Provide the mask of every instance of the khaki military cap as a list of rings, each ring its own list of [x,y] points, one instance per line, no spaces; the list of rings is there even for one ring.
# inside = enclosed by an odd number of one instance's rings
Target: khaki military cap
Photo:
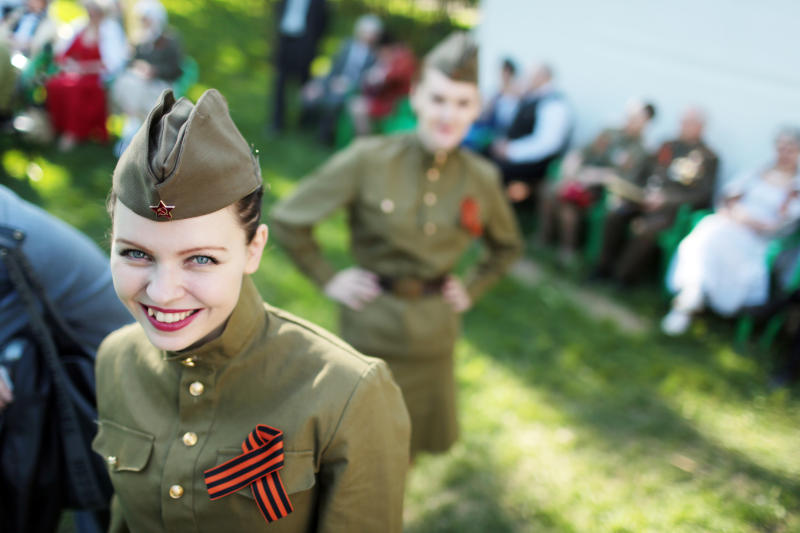
[[[113,190],[122,203],[140,216],[159,221],[190,218],[210,213],[230,205],[255,191],[262,183],[259,165],[250,148],[231,119],[226,101],[218,91],[209,88],[194,105],[186,97],[176,101],[170,89],[163,92],[158,102],[119,160],[113,175]]]
[[[425,57],[424,64],[425,68],[433,68],[440,71],[453,80],[466,82],[477,83],[478,79],[478,68],[477,45],[472,37],[467,32],[455,32],[434,47]]]

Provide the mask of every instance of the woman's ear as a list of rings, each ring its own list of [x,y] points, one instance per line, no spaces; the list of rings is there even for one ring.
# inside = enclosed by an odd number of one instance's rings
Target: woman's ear
[[[263,251],[268,240],[268,227],[264,224],[258,225],[258,227],[252,240],[247,245],[247,255],[244,273],[247,274],[252,274],[258,269],[263,252]]]

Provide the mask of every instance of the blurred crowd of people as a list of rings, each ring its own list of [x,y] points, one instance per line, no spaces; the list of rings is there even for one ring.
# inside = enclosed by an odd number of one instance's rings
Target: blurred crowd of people
[[[776,286],[767,256],[770,243],[795,232],[798,219],[798,161],[800,130],[785,126],[776,137],[776,158],[732,179],[718,177],[719,157],[705,140],[706,111],[697,106],[684,109],[676,134],[652,151],[642,139],[657,113],[655,103],[633,100],[622,113],[620,123],[603,129],[586,146],[574,147],[573,134],[577,120],[567,96],[558,86],[553,65],[530,63],[523,73],[511,57],[501,61],[496,92],[485,96],[483,111],[462,144],[496,163],[508,197],[537,250],[553,248],[560,264],[586,267],[591,282],[610,282],[622,288],[646,279],[661,279],[675,296],[662,324],[663,332],[673,335],[686,331],[694,314],[706,307],[726,317],[767,303]],[[66,26],[55,15],[49,0],[1,0],[0,9],[0,121],[23,130],[37,125],[14,119],[36,102],[35,94],[46,95],[40,103],[63,151],[85,140],[107,141],[109,112],[125,117],[115,150],[120,155],[162,91],[182,75],[183,55],[178,37],[168,26],[167,12],[158,0],[81,0],[87,15]],[[414,127],[409,96],[420,64],[410,45],[396,37],[374,13],[357,18],[352,35],[339,46],[326,73],[312,77],[311,66],[328,25],[329,7],[323,0],[275,2],[276,45],[271,131],[283,131],[286,121],[286,85],[292,80],[299,82],[300,124],[314,128],[324,144],[345,144],[350,136],[392,132],[383,126],[387,117],[405,112],[410,118],[403,127]],[[789,287],[795,261],[782,261],[784,286]],[[673,247],[665,246],[664,232],[672,232]]]
[[[182,54],[179,41],[167,24],[167,11],[158,0],[139,0],[135,2],[122,2],[118,0],[82,0],[80,4],[86,13],[69,23],[59,20],[49,0],[5,0],[2,4],[2,20],[0,28],[0,116],[9,128],[30,132],[33,137],[47,138],[50,132],[58,137],[59,148],[65,151],[86,140],[104,142],[108,140],[107,122],[111,110],[122,116],[124,125],[116,150],[120,154],[162,92],[181,76]],[[46,108],[46,116],[36,110]]]
[[[800,128],[782,126],[775,137],[775,157],[717,186],[719,158],[705,140],[706,113],[700,107],[690,107],[681,114],[679,132],[651,152],[642,137],[657,113],[655,104],[638,100],[629,104],[619,126],[602,129],[586,147],[569,147],[574,118],[563,94],[554,87],[552,67],[534,64],[526,76],[518,76],[516,63],[506,58],[501,66],[497,93],[488,98],[481,119],[475,123],[466,143],[495,161],[501,169],[508,196],[539,250],[554,245],[560,264],[572,268],[586,256],[590,281],[609,281],[622,289],[646,278],[662,277],[673,297],[671,309],[661,323],[664,334],[677,335],[687,331],[693,315],[705,307],[726,317],[767,304],[775,284],[778,290],[785,288],[797,261],[786,261],[784,274],[771,272],[767,258],[769,245],[798,231],[800,184]],[[676,250],[658,246],[665,231],[682,231]],[[666,272],[657,267],[658,254],[670,254],[662,259]],[[770,284],[772,276],[783,279],[784,283]],[[786,255],[797,256],[797,249],[786,249]],[[678,229],[679,217],[688,227]]]
[[[344,41],[337,51],[327,72],[319,76],[311,77],[311,63],[327,19],[325,2],[279,2],[276,17],[278,28],[275,83],[273,93],[273,118],[269,129],[274,133],[284,130],[286,106],[285,86],[292,77],[301,83],[300,98],[300,121],[302,125],[317,128],[319,140],[327,145],[335,145],[344,120],[354,135],[361,136],[379,132],[378,124],[407,104],[413,81],[418,69],[418,59],[409,45],[384,28],[382,21],[375,14],[366,14],[356,20],[351,38]],[[343,139],[340,132],[338,143],[343,145],[349,138]],[[306,7],[305,19],[297,11]]]

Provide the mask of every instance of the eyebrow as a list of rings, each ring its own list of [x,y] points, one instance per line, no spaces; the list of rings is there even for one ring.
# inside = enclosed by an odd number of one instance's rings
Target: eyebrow
[[[220,246],[201,246],[187,249],[177,252],[178,255],[185,255],[201,251],[213,250],[218,251],[227,252],[227,248]],[[121,243],[138,248],[150,255],[153,255],[151,251],[145,247],[137,243],[121,238],[116,238],[115,241]]]

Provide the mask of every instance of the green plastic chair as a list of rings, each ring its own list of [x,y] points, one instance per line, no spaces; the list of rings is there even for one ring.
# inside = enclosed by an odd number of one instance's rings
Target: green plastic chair
[[[769,243],[766,256],[768,271],[772,272],[778,256],[784,251],[800,245],[800,230],[786,237],[775,239]],[[765,326],[761,336],[758,341],[758,347],[762,350],[768,350],[772,345],[786,318],[786,312],[780,312],[772,316]],[[752,316],[744,315],[738,321],[735,336],[735,344],[739,349],[744,348],[755,327],[755,320]],[[798,264],[790,275],[789,283],[781,292],[791,292],[800,288],[800,264]]]
[[[379,121],[378,126],[378,131],[383,134],[388,134],[409,131],[415,129],[417,124],[417,120],[410,103],[410,99],[406,97],[397,102],[391,114]]]
[[[417,121],[410,104],[410,99],[406,97],[397,101],[391,114],[378,121],[376,125],[376,132],[383,134],[389,134],[413,130],[416,127]],[[341,113],[337,121],[335,137],[335,147],[342,148],[348,145],[355,136],[355,128],[350,113],[345,111]]]
[[[692,210],[691,206],[687,205],[681,205],[676,215],[676,218],[671,227],[664,230],[658,235],[658,243],[661,250],[661,269],[662,279],[665,279],[670,264],[679,244],[704,217],[712,213],[711,209],[702,209]],[[665,292],[668,293],[665,285]]]
[[[584,249],[584,257],[589,265],[596,265],[602,250],[606,215],[607,211],[606,200],[606,190],[603,188],[597,200],[588,208],[585,216],[586,226],[586,231]]]
[[[198,65],[195,59],[187,55],[184,58],[181,64],[182,75],[173,83],[173,92],[176,98],[179,98],[186,95],[189,89],[198,81],[199,71]]]

